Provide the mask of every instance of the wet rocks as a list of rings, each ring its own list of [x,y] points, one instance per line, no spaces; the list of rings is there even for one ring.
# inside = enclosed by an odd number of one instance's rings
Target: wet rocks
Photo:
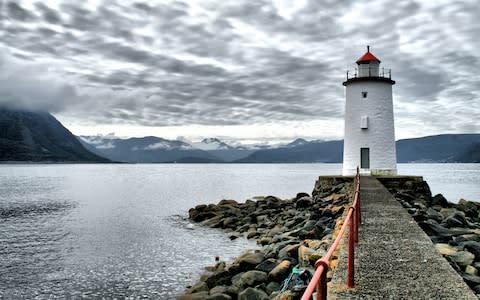
[[[301,295],[313,271],[315,261],[321,258],[333,241],[332,233],[337,225],[337,219],[342,216],[348,207],[353,189],[353,180],[349,178],[321,178],[316,183],[312,196],[306,193],[298,193],[295,198],[283,200],[273,196],[259,197],[240,203],[233,200],[222,200],[218,204],[198,205],[188,211],[190,219],[204,226],[226,230],[231,241],[237,238],[255,239],[261,248],[256,250],[247,250],[230,262],[219,262],[215,266],[207,267],[207,272],[201,276],[200,281],[186,291],[179,299],[196,299],[200,297],[207,299],[268,299],[277,296],[285,280],[296,266],[309,271],[299,282],[303,282],[290,291],[290,295]]]
[[[440,194],[432,196],[427,183],[422,180],[397,180],[392,182],[387,179],[379,179],[390,191],[395,197],[407,210],[418,223],[421,228],[426,232],[435,244],[436,248],[449,262],[456,271],[462,276],[464,280],[479,297],[480,295],[480,276],[478,276],[478,269],[480,265],[480,203],[460,199],[457,204],[448,202],[446,198]]]

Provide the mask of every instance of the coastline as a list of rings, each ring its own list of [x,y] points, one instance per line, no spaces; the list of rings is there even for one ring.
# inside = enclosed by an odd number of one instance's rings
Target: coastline
[[[282,295],[296,298],[301,295],[314,271],[314,262],[324,255],[332,242],[337,228],[341,225],[342,217],[351,201],[353,188],[353,178],[325,176],[318,179],[311,196],[306,193],[298,193],[295,198],[283,200],[273,196],[261,197],[241,203],[231,200],[222,200],[217,204],[199,205],[189,210],[190,219],[204,226],[223,229],[231,239],[242,238],[254,239],[261,248],[257,250],[247,250],[230,262],[219,261],[215,266],[206,267],[206,271],[197,282],[176,299],[268,299]],[[330,271],[328,277],[332,276]]]
[[[219,261],[215,266],[208,266],[198,282],[176,298],[182,300],[199,299],[273,299],[281,295],[293,299],[299,298],[314,271],[313,264],[325,254],[335,235],[335,231],[343,221],[345,209],[351,201],[352,183],[351,179],[338,176],[322,176],[316,181],[312,197],[305,193],[299,193],[295,198],[283,200],[272,196],[261,197],[241,203],[231,200],[222,200],[217,204],[199,205],[189,211],[190,219],[204,226],[223,229],[230,239],[242,238],[255,239],[262,249],[256,250],[247,250],[230,262]],[[478,296],[480,292],[480,203],[460,199],[458,204],[449,202],[440,194],[432,196],[428,183],[418,176],[377,177],[413,217],[416,222],[429,236],[437,249]],[[336,266],[335,259],[328,274],[329,281]],[[290,283],[293,274],[295,284]]]

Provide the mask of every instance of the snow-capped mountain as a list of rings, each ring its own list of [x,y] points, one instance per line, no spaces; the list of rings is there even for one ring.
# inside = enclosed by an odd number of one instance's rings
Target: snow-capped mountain
[[[236,149],[238,148],[229,145],[222,141],[217,138],[206,138],[201,141],[192,143],[192,146],[198,149],[205,150],[205,151],[220,150],[231,150]]]
[[[295,147],[303,145],[310,143],[304,139],[300,138],[298,138],[296,139],[292,142],[287,144],[287,145],[284,146],[286,147]]]
[[[139,138],[135,138],[121,139],[117,137],[107,136],[81,136],[77,138],[91,151],[115,161],[126,162],[136,162],[140,163],[159,162],[172,162],[186,158],[198,158],[204,161],[217,161],[216,157],[203,150],[194,148],[193,146],[185,142],[176,140],[169,140],[152,136]]]

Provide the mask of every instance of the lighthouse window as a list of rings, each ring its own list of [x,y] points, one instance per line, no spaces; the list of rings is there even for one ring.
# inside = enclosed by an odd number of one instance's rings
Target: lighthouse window
[[[364,91],[362,93],[362,98],[365,98],[363,99],[367,98],[367,93],[368,92]]]

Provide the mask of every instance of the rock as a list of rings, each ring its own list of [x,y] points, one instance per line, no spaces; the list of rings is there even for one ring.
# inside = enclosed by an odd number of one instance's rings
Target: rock
[[[255,266],[259,264],[263,261],[264,257],[263,253],[257,250],[253,250],[255,251],[248,251],[241,255],[235,259],[234,263],[238,264],[240,268],[240,270],[247,270],[255,268]]]
[[[210,294],[206,291],[201,291],[203,292],[200,292],[189,294],[182,295],[177,297],[177,300],[202,300],[206,299],[209,295]]]
[[[296,199],[295,206],[297,208],[307,208],[312,206],[313,202],[312,198],[308,196],[305,196],[301,198],[297,200]]]
[[[266,289],[267,294],[269,294],[269,295],[276,291],[279,291],[281,288],[281,284],[277,282],[273,281],[272,281],[267,284]]]
[[[308,260],[311,265],[314,265],[316,261],[320,259],[325,255],[326,255],[327,251],[325,249],[321,248],[319,248],[312,253],[308,255]]]
[[[439,244],[435,244],[435,246],[438,252],[443,255],[453,256],[454,255],[457,253],[457,249],[447,244],[441,243],[437,243]]]
[[[430,237],[435,236],[442,237],[446,241],[447,241],[451,238],[452,234],[449,229],[446,228],[440,225],[430,222],[430,220],[426,220],[428,221],[418,222],[419,225]]]
[[[474,254],[475,258],[476,261],[480,261],[480,242],[474,241],[469,241],[461,243],[461,244],[465,250],[466,250]]]
[[[268,273],[276,267],[278,263],[277,259],[272,258],[268,258],[256,266],[255,269],[256,270]]]
[[[453,254],[452,259],[459,265],[464,267],[472,264],[475,258],[475,256],[471,253],[467,251],[458,251],[454,256]]]
[[[215,286],[222,285],[226,285],[230,284],[232,275],[231,274],[228,270],[217,272],[209,276],[204,280],[207,285],[210,289],[214,287]]]
[[[220,228],[223,222],[223,215],[215,215],[214,217],[206,219],[200,223],[203,227],[204,226],[215,228]]]
[[[222,228],[234,228],[237,226],[235,226],[238,221],[238,218],[236,217],[226,217],[228,218],[224,218],[222,224]]]
[[[229,239],[233,241],[234,240],[235,240],[240,237],[239,235],[235,233],[236,234],[233,234],[229,235]]]
[[[291,268],[292,263],[288,260],[284,260],[278,264],[274,269],[268,273],[268,279],[271,281],[275,281],[280,282],[286,278],[289,275]]]
[[[264,291],[250,287],[239,293],[238,298],[238,300],[268,300],[269,298],[267,294]]]
[[[207,300],[230,300],[233,298],[229,295],[225,294],[212,294],[206,298],[204,299]]]
[[[298,200],[304,197],[310,197],[310,195],[309,194],[304,192],[300,192],[299,194],[298,192],[295,198],[295,200]]]
[[[237,201],[233,200],[228,200],[225,199],[221,200],[218,204],[218,206],[226,205],[233,206],[237,206],[240,204]]]
[[[205,220],[210,219],[217,216],[217,214],[216,213],[212,211],[208,211],[202,212],[196,210],[192,211],[190,209],[189,214],[191,219],[196,222],[201,222]]]
[[[443,220],[444,216],[437,211],[431,208],[428,208],[426,212],[427,217],[430,219],[432,219],[439,223],[441,223]]]
[[[458,211],[454,208],[441,208],[439,212],[444,216],[442,217],[446,217],[445,218],[449,216],[454,214],[454,213]]]
[[[469,234],[464,234],[457,237],[456,238],[459,242],[468,241],[475,241],[480,242],[480,236],[479,234],[471,233],[467,233]]]
[[[465,213],[465,216],[472,218],[478,217],[480,207],[477,203],[465,200],[466,199],[460,199],[456,206],[457,209]]]
[[[244,288],[245,287],[249,287],[258,285],[267,281],[267,273],[260,271],[255,270],[251,271],[246,271],[248,272],[238,274],[232,278],[232,283],[236,286]]]
[[[466,265],[465,272],[466,273],[472,275],[478,275],[478,270],[474,267],[470,265],[468,265],[467,267]]]
[[[449,207],[449,204],[446,198],[441,194],[438,194],[433,197],[432,197],[431,201],[431,205],[440,205],[442,207]]]
[[[284,247],[280,250],[278,254],[278,258],[281,259],[288,257],[294,257],[294,258],[298,257],[298,248],[299,248],[301,244],[297,244],[293,245],[288,245]]]
[[[333,193],[331,194],[327,197],[324,199],[327,201],[337,201],[345,197],[345,194],[339,194]]]
[[[468,226],[468,223],[463,212],[458,212],[458,211],[453,214],[454,215],[448,216],[445,220],[445,222],[448,228],[457,227],[463,227]]]
[[[247,234],[247,239],[251,239],[257,237],[259,235],[257,231],[255,230],[251,230],[253,231],[249,231]]]
[[[403,192],[398,192],[395,194],[395,198],[402,200],[408,203],[411,203],[416,200],[416,197],[411,193],[407,191],[401,191]]]
[[[479,285],[480,283],[480,277],[475,275],[473,275],[466,273],[461,274],[461,275],[466,282],[470,285]]]
[[[226,263],[223,261],[221,261],[216,264],[217,265],[211,266],[207,266],[206,269],[207,271],[214,272],[224,271],[226,266]]]
[[[238,287],[237,287],[233,285],[226,286],[224,285],[214,286],[210,291],[210,295],[219,294],[225,294],[230,296],[233,298],[237,298],[238,293],[239,291]]]
[[[186,291],[186,294],[191,294],[200,292],[205,291],[209,292],[209,289],[206,283],[202,281],[200,281],[194,285]]]

